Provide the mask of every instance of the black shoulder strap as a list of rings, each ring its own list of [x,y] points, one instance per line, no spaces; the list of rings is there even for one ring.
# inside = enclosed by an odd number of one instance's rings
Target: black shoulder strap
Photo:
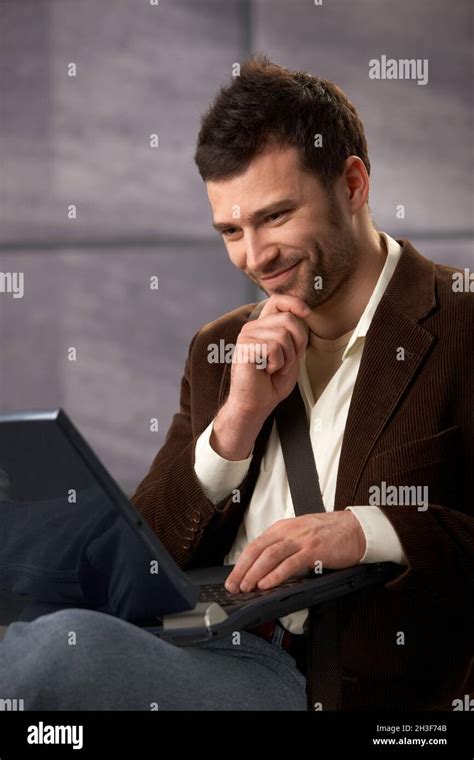
[[[294,508],[295,516],[316,512],[325,512],[320,486],[309,433],[305,407],[297,383],[288,397],[275,408],[275,416]]]
[[[325,512],[308,426],[304,402],[297,383],[288,397],[275,408],[274,412],[295,514],[299,516],[315,512]],[[315,702],[320,704],[323,710],[341,710],[341,686],[342,679],[341,658],[342,618],[341,599],[327,601],[310,611],[310,632],[307,643],[307,675],[312,681],[308,690],[313,710]]]

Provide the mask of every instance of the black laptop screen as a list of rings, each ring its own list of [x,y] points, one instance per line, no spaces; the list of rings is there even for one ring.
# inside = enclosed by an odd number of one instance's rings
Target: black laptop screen
[[[66,505],[68,493],[72,490],[81,493],[97,486],[95,478],[55,420],[37,419],[33,421],[4,422],[0,426],[0,474],[2,478],[2,490],[0,498],[17,502],[38,501],[63,498]],[[69,494],[69,503],[73,503],[74,494]]]
[[[63,425],[56,419],[0,420],[0,588],[50,603],[69,605],[75,604],[93,607],[135,622],[154,619],[165,613],[189,608],[191,599],[185,599],[169,571],[171,558],[160,555],[160,544],[156,539],[146,542],[140,523],[140,517],[105,471],[84,442],[78,446],[79,435],[64,415]],[[88,459],[97,461],[96,472]],[[104,477],[109,487],[104,487]]]

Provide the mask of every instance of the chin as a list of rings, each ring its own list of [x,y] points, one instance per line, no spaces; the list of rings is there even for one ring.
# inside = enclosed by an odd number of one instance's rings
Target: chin
[[[304,301],[305,299],[305,294],[299,292],[298,288],[293,286],[286,287],[288,288],[283,287],[279,287],[274,289],[271,293],[282,295],[287,295],[292,296]]]

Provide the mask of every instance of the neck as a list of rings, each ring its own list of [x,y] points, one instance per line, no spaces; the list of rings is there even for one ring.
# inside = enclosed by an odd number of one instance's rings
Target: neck
[[[373,227],[359,244],[357,254],[357,267],[353,274],[335,294],[327,301],[314,308],[311,316],[305,320],[310,330],[323,339],[334,340],[353,329],[356,325],[365,309],[386,261],[387,251],[385,241]]]

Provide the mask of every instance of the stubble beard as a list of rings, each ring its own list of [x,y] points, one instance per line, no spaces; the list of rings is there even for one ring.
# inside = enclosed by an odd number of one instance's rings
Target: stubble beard
[[[351,231],[338,229],[335,233],[335,242],[328,244],[324,248],[318,243],[314,242],[314,254],[303,258],[296,271],[295,276],[289,283],[273,288],[271,292],[265,289],[262,284],[258,282],[258,287],[268,296],[273,294],[294,295],[302,300],[312,309],[337,296],[341,296],[348,289],[352,276],[356,269],[357,249],[357,243]]]

